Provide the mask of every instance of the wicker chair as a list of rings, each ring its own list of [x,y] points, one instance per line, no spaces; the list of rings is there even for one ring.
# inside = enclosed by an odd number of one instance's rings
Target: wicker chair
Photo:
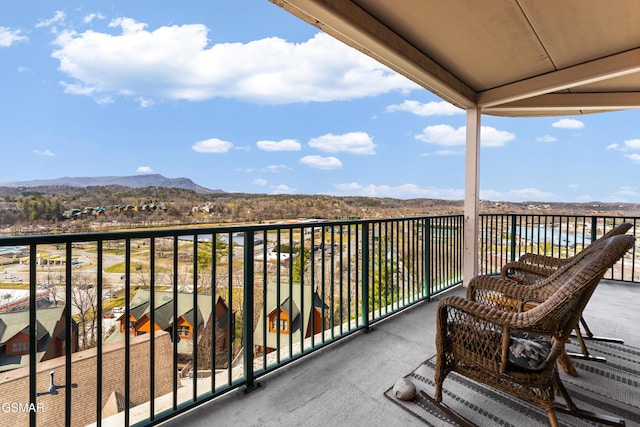
[[[613,425],[624,425],[624,421],[609,416],[583,411],[577,408],[560,379],[556,363],[570,334],[598,283],[608,268],[624,255],[634,245],[634,236],[613,236],[594,250],[580,254],[543,281],[548,285],[545,289],[556,289],[542,300],[537,299],[540,295],[529,294],[527,286],[514,286],[510,281],[487,276],[476,277],[471,282],[479,296],[485,295],[483,302],[455,296],[448,297],[439,302],[437,319],[436,346],[435,397],[430,397],[423,390],[422,394],[452,416],[462,425],[471,425],[468,421],[451,411],[442,400],[443,383],[448,373],[453,371],[540,407],[547,413],[551,426],[559,426],[555,410]],[[545,348],[547,352],[538,352],[535,366],[531,364],[536,358],[525,352],[526,365],[513,360],[515,341],[526,337],[536,338],[547,337]],[[565,406],[555,402],[556,389],[560,392],[565,401]],[[528,310],[522,311],[530,300],[537,304]],[[506,308],[502,310],[496,307],[496,302]],[[486,294],[480,291],[487,288]]]
[[[576,256],[586,251],[590,251],[595,249],[609,238],[616,235],[624,234],[634,225],[630,223],[623,223],[616,226],[584,249],[579,254],[569,258],[558,258],[539,254],[529,253],[524,254],[516,261],[508,263],[502,268],[501,275],[503,279],[510,279],[519,284],[528,285],[536,285],[535,289],[540,286],[540,282],[551,275],[559,268],[568,263]],[[619,343],[623,343],[623,339],[598,336],[594,336],[586,322],[583,316],[574,328],[575,335],[581,348],[582,353],[567,353],[572,357],[603,362],[607,362],[604,357],[594,356],[590,354],[584,339]],[[581,331],[581,326],[584,331],[584,336]]]

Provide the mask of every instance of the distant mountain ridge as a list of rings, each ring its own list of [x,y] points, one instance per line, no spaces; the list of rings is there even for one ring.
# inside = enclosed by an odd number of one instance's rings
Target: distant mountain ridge
[[[77,187],[103,186],[116,185],[133,188],[154,187],[159,187],[178,188],[192,190],[200,194],[208,194],[225,193],[220,189],[214,190],[198,185],[188,178],[183,177],[177,178],[168,178],[158,174],[147,174],[145,175],[122,176],[84,177],[63,177],[54,179],[42,180],[22,181],[8,182],[0,183],[0,186],[13,188],[22,187],[66,186]]]

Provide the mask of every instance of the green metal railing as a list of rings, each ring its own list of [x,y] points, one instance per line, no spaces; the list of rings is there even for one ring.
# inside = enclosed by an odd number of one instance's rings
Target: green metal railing
[[[127,232],[91,233],[0,238],[0,267],[3,271],[5,294],[0,294],[0,311],[5,327],[15,313],[29,312],[24,324],[9,326],[28,335],[28,352],[22,355],[23,366],[0,364],[8,373],[1,387],[10,387],[15,402],[26,402],[47,409],[2,414],[7,424],[103,425],[103,419],[114,416],[120,425],[153,425],[237,388],[249,391],[260,386],[260,379],[266,374],[358,331],[368,332],[373,324],[462,283],[463,259],[463,215],[376,220],[314,222],[223,227],[138,230]],[[632,222],[635,235],[638,218],[510,214],[480,216],[479,267],[480,274],[499,274],[502,266],[528,252],[568,258],[623,221]],[[606,275],[613,280],[640,282],[634,249]],[[48,305],[65,307],[60,319],[50,320]],[[49,371],[58,372],[54,394],[49,393]],[[114,399],[123,403],[117,414],[106,408]],[[13,337],[2,335],[5,356]],[[21,288],[8,297],[10,285]],[[49,342],[51,350],[42,349]]]
[[[342,221],[100,233],[10,237],[0,238],[0,246],[12,255],[1,259],[7,277],[23,278],[24,300],[5,304],[5,310],[29,310],[29,359],[34,362],[11,373],[25,384],[16,401],[47,404],[46,412],[12,413],[16,425],[36,425],[44,421],[67,425],[94,423],[99,426],[110,413],[104,408],[110,396],[123,396],[119,422],[125,425],[155,424],[238,387],[248,391],[258,386],[261,376],[358,331],[368,331],[374,323],[462,282],[462,215],[361,221]],[[43,379],[51,368],[58,371],[58,382],[77,385],[53,395],[42,393],[48,388]],[[53,343],[54,328],[63,344],[60,352],[42,354],[44,327]],[[56,325],[47,325],[46,299],[51,305],[70,305]],[[152,330],[166,330],[171,340],[148,339]],[[79,409],[93,407],[89,418]],[[119,355],[115,367],[112,361],[113,352]],[[160,365],[169,367],[158,373]],[[143,352],[147,360],[140,362]]]
[[[640,217],[600,216],[550,215],[495,214],[495,215],[480,215],[479,248],[479,274],[500,274],[501,267],[507,262],[517,260],[523,253],[533,253],[562,258],[570,258],[607,232],[623,222],[631,223],[632,227],[627,233],[638,237]],[[636,246],[604,276],[608,279],[626,282],[640,282],[640,272],[636,264]]]

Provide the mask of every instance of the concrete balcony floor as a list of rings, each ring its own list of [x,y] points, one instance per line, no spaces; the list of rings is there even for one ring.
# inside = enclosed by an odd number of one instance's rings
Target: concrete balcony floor
[[[212,401],[164,423],[165,427],[202,427],[214,425],[229,426],[363,426],[424,425],[421,421],[385,398],[383,393],[400,378],[413,370],[423,361],[435,353],[435,313],[438,301],[448,294],[464,295],[465,289],[460,287],[376,324],[371,332],[355,334],[261,379],[261,387],[248,394],[237,391]],[[598,287],[586,309],[584,315],[593,333],[598,335],[623,338],[628,345],[640,347],[640,336],[638,307],[633,302],[640,302],[640,285],[603,281]]]

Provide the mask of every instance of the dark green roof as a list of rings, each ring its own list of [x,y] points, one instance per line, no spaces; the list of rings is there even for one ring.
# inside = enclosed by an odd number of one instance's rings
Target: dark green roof
[[[298,307],[294,301],[290,298],[286,298],[282,303],[280,306],[281,310],[285,312],[288,316],[291,322],[292,322],[297,319],[300,313],[300,311]]]
[[[149,301],[146,301],[130,308],[130,314],[136,319],[138,319],[142,317],[147,311],[149,306]]]
[[[63,319],[64,306],[54,307],[56,308],[37,309],[36,335],[38,342],[37,354],[36,354],[38,362],[43,357],[51,339],[53,333],[59,321]],[[23,310],[23,311],[0,313],[0,343],[4,343],[20,333],[29,335],[29,310]],[[20,355],[22,356],[5,357],[0,357],[0,371],[5,371],[28,365],[28,355]]]
[[[188,321],[192,326],[196,326],[196,327],[202,324],[203,324],[204,320],[202,314],[199,309],[197,307],[195,311],[192,309],[183,314],[182,315],[181,317]],[[194,320],[194,311],[196,314],[196,320]]]
[[[163,330],[165,330],[171,326],[173,322],[173,318],[174,308],[173,300],[170,300],[159,306],[154,310],[154,322]]]
[[[174,304],[173,299],[174,295],[173,291],[154,291],[154,301],[155,309],[153,315],[155,324],[163,330],[169,329],[174,322]],[[147,289],[139,289],[132,298],[130,304],[130,313],[138,320],[147,314],[151,319],[150,302],[150,291]],[[181,292],[177,292],[178,302],[176,310],[178,317],[183,317],[193,325],[193,293]],[[197,294],[197,316],[198,322],[203,323],[209,319],[212,314],[212,309],[213,305],[212,296],[207,294]],[[105,342],[112,343],[124,339],[124,334],[118,329],[114,333],[109,336]]]

